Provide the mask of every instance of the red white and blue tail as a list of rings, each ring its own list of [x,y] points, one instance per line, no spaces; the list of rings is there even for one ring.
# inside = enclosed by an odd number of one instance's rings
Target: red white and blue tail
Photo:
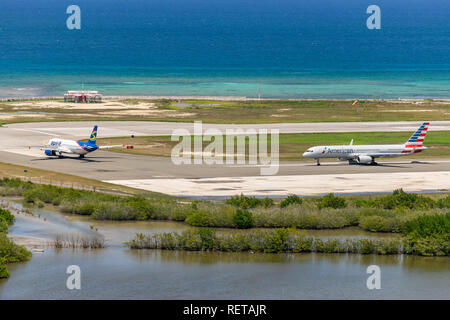
[[[406,144],[408,145],[412,145],[420,147],[421,145],[422,147],[423,142],[428,130],[429,122],[423,122],[421,126],[419,128],[409,139]]]
[[[417,153],[427,149],[426,147],[423,147],[423,142],[428,130],[429,122],[424,122],[419,128],[409,139],[405,144],[405,150],[402,151],[403,154]]]

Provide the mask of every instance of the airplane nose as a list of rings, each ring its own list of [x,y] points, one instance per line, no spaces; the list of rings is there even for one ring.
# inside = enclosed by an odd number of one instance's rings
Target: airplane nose
[[[301,155],[304,157],[307,157],[307,152],[305,152]]]

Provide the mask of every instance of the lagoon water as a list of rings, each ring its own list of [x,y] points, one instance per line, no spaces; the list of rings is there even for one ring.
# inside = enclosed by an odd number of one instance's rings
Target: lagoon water
[[[265,254],[213,253],[157,251],[136,251],[116,248],[92,251],[64,249],[60,251],[48,250],[42,254],[35,253],[31,261],[9,267],[11,274],[10,280],[0,281],[0,299],[393,299],[450,299],[450,263],[448,258],[425,258],[421,257],[340,255],[314,254],[283,255]],[[82,290],[67,290],[65,269],[72,264],[81,266]],[[373,264],[380,265],[382,277],[380,290],[368,290],[366,286],[366,267]]]
[[[67,7],[73,3],[68,0],[1,0],[0,5],[0,97],[19,96],[60,95],[66,90],[80,88],[82,81],[86,89],[98,90],[107,95],[209,95],[256,97],[261,82],[261,96],[267,98],[363,98],[450,97],[450,20],[448,16],[450,2],[446,0],[380,0],[376,3],[381,9],[381,30],[369,30],[366,26],[367,4],[357,0],[152,0],[77,0],[81,10],[81,30],[66,29]]]
[[[15,225],[9,230],[12,236],[33,237],[53,239],[56,234],[79,234],[92,235],[96,233],[105,237],[107,245],[104,249],[93,250],[73,249],[45,249],[45,253],[33,253],[32,261],[7,266],[12,276],[7,280],[0,280],[0,299],[336,299],[450,299],[450,258],[444,257],[389,256],[332,254],[262,254],[193,252],[149,250],[129,250],[122,243],[132,238],[136,232],[150,233],[157,232],[180,231],[189,227],[184,224],[159,221],[129,222],[96,221],[85,217],[66,215],[44,210],[35,210],[40,216],[17,215]],[[385,237],[389,235],[368,233],[355,228],[340,230],[311,231],[315,236],[326,237]],[[381,290],[369,290],[366,286],[366,268],[373,263],[381,267]],[[81,269],[82,290],[68,290],[65,285],[68,276],[65,272],[69,265],[79,265]]]

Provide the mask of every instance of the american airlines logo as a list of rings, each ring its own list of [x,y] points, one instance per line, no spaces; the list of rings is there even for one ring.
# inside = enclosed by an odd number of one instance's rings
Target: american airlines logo
[[[325,153],[330,154],[349,154],[354,153],[354,149],[332,149],[328,148],[328,150],[325,146],[325,151],[324,149],[323,153],[327,152]]]

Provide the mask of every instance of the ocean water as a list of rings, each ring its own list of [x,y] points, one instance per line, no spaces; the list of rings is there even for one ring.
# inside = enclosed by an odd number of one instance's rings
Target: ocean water
[[[262,98],[387,98],[450,97],[450,0],[380,0],[374,1],[354,0],[5,0],[0,0],[0,97],[62,95],[66,90],[83,88],[100,91],[108,95],[209,95],[257,97],[259,85]],[[371,4],[377,4],[381,9],[381,30],[369,30],[366,26],[366,8]],[[81,30],[68,30],[66,26],[66,8],[75,3],[81,8]]]

